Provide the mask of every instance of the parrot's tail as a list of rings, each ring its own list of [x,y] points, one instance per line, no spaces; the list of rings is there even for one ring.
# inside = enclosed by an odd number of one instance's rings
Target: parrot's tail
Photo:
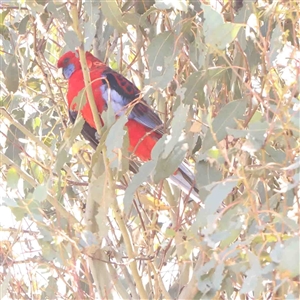
[[[183,192],[187,195],[193,200],[197,202],[201,202],[198,194],[198,190],[195,186],[195,177],[193,173],[190,169],[187,163],[182,162],[178,169],[176,173],[168,178],[168,181],[182,189]],[[93,148],[96,149],[99,142],[96,136],[97,131],[93,128],[86,122],[85,122],[82,129],[82,134],[85,139],[88,140]],[[129,166],[130,170],[134,173],[138,173],[139,166],[135,162],[131,161]],[[76,123],[75,122],[78,112],[69,110],[69,116],[72,123]]]
[[[198,194],[198,190],[196,186],[195,177],[194,173],[191,171],[187,163],[183,162],[182,162],[178,169],[178,171],[174,174],[168,178],[168,181],[180,188],[187,195],[193,200],[198,203],[200,202],[200,199]]]

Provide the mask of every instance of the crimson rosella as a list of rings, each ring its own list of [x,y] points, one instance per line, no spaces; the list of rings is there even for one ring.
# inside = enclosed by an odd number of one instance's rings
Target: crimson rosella
[[[86,58],[89,69],[92,88],[96,105],[100,116],[103,111],[107,109],[109,100],[117,118],[126,112],[128,119],[126,125],[129,138],[129,152],[133,153],[143,161],[147,161],[151,159],[151,152],[156,143],[163,136],[163,124],[159,117],[147,103],[141,98],[139,89],[122,75],[114,71],[101,61],[88,52],[86,52]],[[73,52],[69,51],[62,56],[58,62],[58,68],[62,68],[64,77],[68,80],[68,87],[67,98],[70,118],[73,123],[78,113],[76,109],[76,103],[72,103],[74,99],[85,86],[80,62],[78,52]],[[194,200],[199,200],[198,196],[194,189],[195,182],[193,174],[185,163],[182,163],[175,174],[171,176],[171,180],[182,188],[185,193],[190,195]],[[88,100],[81,109],[81,113],[85,122],[82,133],[85,138],[90,141],[94,149],[98,143],[96,132],[96,127]]]

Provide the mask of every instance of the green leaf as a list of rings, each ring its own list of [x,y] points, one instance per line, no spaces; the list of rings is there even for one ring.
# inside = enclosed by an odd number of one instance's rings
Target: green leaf
[[[150,82],[158,82],[163,80],[163,85],[159,86],[162,87],[166,84],[166,79],[161,77],[167,75],[168,81],[174,73],[174,57],[173,59],[175,53],[174,48],[174,34],[169,31],[158,34],[152,41],[147,50],[147,53],[149,58]]]
[[[77,34],[73,31],[69,30],[71,31],[66,31],[64,35],[63,39],[66,43],[67,47],[69,50],[74,51],[74,49],[80,46],[80,42],[79,42]]]
[[[270,61],[275,61],[279,51],[283,45],[284,39],[282,39],[283,32],[281,29],[280,24],[276,24],[274,30],[270,32],[272,36],[270,42],[270,49],[272,49],[272,51],[270,53]]]
[[[266,145],[262,150],[257,153],[257,156],[260,160],[265,162],[266,163],[272,163],[283,164],[286,160],[287,155],[286,154],[284,151],[275,149],[270,145]]]
[[[104,197],[102,202],[105,203],[105,206],[100,206],[99,205],[98,212],[95,216],[96,221],[98,226],[97,237],[98,238],[103,238],[107,236],[109,229],[108,225],[106,224],[107,222],[107,217],[109,205],[111,205],[113,202],[113,198],[109,197]]]
[[[0,285],[1,297],[1,299],[5,299],[7,294],[8,294],[7,291],[10,284],[11,277],[11,273],[9,269],[7,269],[5,273],[2,275],[3,277],[1,281],[2,281]],[[6,260],[9,261],[9,259]]]
[[[19,34],[22,35],[20,34],[25,34],[27,29],[27,24],[29,20],[29,15],[28,15],[24,17],[21,21],[18,27]]]
[[[101,4],[97,1],[85,1],[83,5],[85,10],[85,12],[87,15],[88,21],[84,22],[84,34],[85,38],[84,49],[88,51],[90,50],[94,39],[96,34],[96,23],[99,17],[100,20],[100,9],[99,4]]]
[[[73,22],[71,17],[70,16],[68,8],[66,5],[62,6],[58,3],[56,6],[52,1],[49,1],[47,5],[47,11],[53,16],[60,21],[63,21],[67,26],[65,27],[67,27],[71,26]],[[72,50],[74,50],[73,48]]]
[[[222,282],[224,278],[224,276],[223,271],[224,273],[225,266],[224,262],[220,262],[215,269],[215,270],[212,277],[212,283],[214,287],[215,290],[220,290]]]
[[[89,174],[90,179],[92,176],[98,177],[104,173],[105,171],[105,167],[103,157],[102,150],[104,146],[104,143],[99,143],[99,145],[98,145],[95,153],[93,154],[92,159],[91,168]],[[102,137],[101,138],[102,140]]]
[[[269,125],[268,122],[255,122],[257,123],[253,123],[249,124],[248,134],[247,135],[247,139],[242,146],[242,150],[249,152],[251,154],[261,149],[264,144],[266,137],[266,133],[269,129]]]
[[[243,138],[247,136],[248,132],[248,130],[243,130],[230,128],[226,128],[227,134],[233,136],[235,138]]]
[[[147,10],[148,11],[142,12],[141,21],[141,26],[143,26],[143,24],[147,25],[147,26],[151,25],[149,21],[149,17],[152,13],[154,16],[157,12],[157,9],[153,6],[151,7]],[[139,11],[138,13],[140,13]]]
[[[68,163],[70,161],[71,157],[66,151],[65,149],[61,149],[57,155],[55,166],[55,170],[59,173],[63,167],[65,163]]]
[[[168,238],[174,238],[176,234],[176,231],[175,230],[171,228],[167,228],[165,231],[165,237]]]
[[[13,92],[14,93],[18,90],[19,84],[19,73],[18,62],[16,56],[13,56],[10,61],[10,62],[5,71],[5,85],[9,92]]]
[[[188,8],[188,2],[189,1],[185,0],[169,1],[155,0],[155,7],[160,10],[164,10],[173,9],[185,12],[187,12]]]
[[[197,32],[197,36],[195,40],[190,45],[190,58],[193,63],[199,68],[197,69],[201,69],[204,65],[206,57],[207,47],[202,41],[201,43],[201,37],[198,31]]]
[[[214,47],[221,50],[225,49],[226,45],[232,42],[236,37],[240,29],[244,25],[240,24],[236,24],[224,22],[222,15],[217,12],[208,5],[201,5],[204,12],[205,21],[204,22],[203,27],[205,38],[205,43]]]
[[[75,139],[81,132],[84,125],[85,121],[82,117],[77,117],[75,122],[73,126],[70,134],[69,139],[70,144],[72,144]]]
[[[215,138],[219,142],[225,138],[227,134],[227,127],[234,128],[238,126],[237,120],[242,119],[245,112],[248,103],[244,100],[235,100],[237,101],[232,101],[223,107],[215,118],[212,123],[211,130],[207,131],[203,141],[203,146],[200,152],[204,153],[217,144],[214,139]]]
[[[22,148],[18,147],[20,139],[26,139],[26,138],[23,132],[22,132],[16,127],[12,124],[9,128],[9,130],[7,136],[7,143],[5,151],[5,155],[14,161],[15,164],[20,165],[21,161],[20,153],[22,153]],[[22,122],[22,118],[24,117],[24,111],[22,111],[18,109],[17,109],[13,111],[15,112],[13,117],[21,122]]]
[[[122,17],[122,13],[116,1],[114,0],[105,0],[101,1],[101,9],[104,15],[107,19],[108,23],[118,30],[119,33],[126,33],[127,27],[125,23],[123,22]]]
[[[41,121],[40,117],[37,117],[33,119],[32,122],[32,127],[35,131],[35,129],[39,129],[41,125],[42,121]]]
[[[86,141],[80,140],[79,141],[75,141],[72,145],[72,155],[75,156],[82,148],[82,146],[83,148],[85,144],[86,146]]]
[[[199,188],[207,186],[217,182],[221,180],[222,178],[222,172],[215,167],[214,167],[208,162],[202,160],[197,163],[195,167],[196,169],[196,177],[197,187]]]
[[[118,168],[118,170],[121,163],[120,159],[123,157],[119,155],[123,145],[123,138],[126,133],[126,131],[124,128],[125,124],[127,123],[128,119],[126,115],[123,115],[119,118],[118,118],[109,130],[108,134],[105,141],[106,146],[107,150],[107,156],[110,162],[111,169],[112,168]]]
[[[31,162],[31,170],[33,175],[36,180],[40,183],[44,182],[45,171],[40,165],[33,162]]]
[[[172,175],[178,168],[178,167],[183,160],[187,151],[187,145],[186,141],[182,137],[182,131],[185,127],[187,123],[182,120],[186,120],[189,107],[182,104],[178,106],[178,107],[174,115],[174,119],[172,121],[172,130],[171,139],[168,140],[165,134],[156,144],[152,151],[151,156],[153,160],[157,161],[156,167],[153,175],[153,179],[155,183],[157,183],[162,180]]]
[[[39,243],[41,247],[42,251],[42,255],[44,259],[48,261],[52,261],[58,258],[58,254],[57,253],[54,249],[53,245],[52,245],[48,242],[44,242],[41,240],[39,240]]]
[[[186,125],[189,108],[190,107],[183,104],[180,104],[177,108],[174,114],[171,124],[172,131],[171,132],[171,140],[168,141],[165,147],[164,151],[162,155],[163,157],[167,157],[178,143],[181,136],[182,136],[182,132]]]
[[[273,248],[270,253],[270,258],[271,258],[273,262],[278,263],[276,264],[280,263],[282,255],[283,247],[283,245],[279,242],[277,242]]]
[[[20,221],[23,220],[24,217],[27,212],[23,207],[10,207],[11,211],[15,217],[16,221]]]
[[[42,295],[41,299],[42,298],[54,299],[56,296],[58,292],[58,282],[56,277],[52,277],[52,276],[49,278],[47,278],[47,286],[45,290],[43,288],[44,298]]]
[[[15,199],[6,197],[2,197],[1,201],[2,200],[8,207],[17,207],[19,206]]]
[[[170,81],[172,81],[173,78],[175,74],[174,62],[174,58],[171,56],[165,58],[164,67],[162,70],[163,73],[156,77],[154,77],[150,78],[152,84],[155,83],[155,85],[158,89],[159,88],[163,89],[167,87]]]
[[[225,233],[225,235],[221,237],[220,242],[219,248],[221,249],[225,249],[236,240],[239,236],[242,230],[244,225],[243,216],[249,212],[246,208],[238,206],[236,206],[232,208],[227,210],[222,216],[219,221],[217,230],[216,235],[217,235]]]
[[[205,211],[207,215],[213,214],[217,211],[221,204],[236,186],[238,182],[238,179],[234,176],[230,177],[227,177],[225,181],[221,182],[215,186],[205,200]]]
[[[296,111],[292,111],[291,114],[291,123],[296,127],[294,128],[297,128],[292,131],[297,131],[295,132],[299,131],[298,128],[299,130],[300,118],[300,111],[299,109]]]
[[[165,145],[167,141],[167,135],[163,135],[157,142],[153,148],[151,154],[151,159],[157,161],[160,155],[161,155],[164,150]]]
[[[28,87],[37,91],[40,91],[40,87],[42,83],[43,85],[43,81],[40,79],[33,77],[32,77],[28,79],[26,83]]]
[[[98,208],[98,212],[95,216],[96,221],[98,225],[97,238],[102,238],[106,236],[108,231],[107,221],[107,217],[108,211],[113,201],[112,193],[109,189],[107,179],[107,174],[104,172],[96,177],[92,176],[89,186],[89,190],[88,197],[93,201],[99,204]]]
[[[168,156],[163,158],[161,156],[158,160],[157,163],[153,177],[154,182],[157,183],[166,178],[174,174],[180,164],[183,160],[187,151],[187,145],[184,140],[177,143],[177,144],[172,151]]]
[[[5,71],[7,67],[7,64],[5,62],[5,60],[4,60],[2,55],[0,55],[0,71],[2,71],[2,72],[5,76]],[[2,103],[0,103],[1,107],[2,105]]]
[[[94,176],[93,175],[90,181],[89,188],[89,197],[91,197],[91,199],[97,203],[102,206],[105,206],[107,209],[108,210],[109,205],[106,206],[105,197],[106,199],[105,193],[107,190],[107,175],[105,172],[96,177]]]
[[[7,16],[10,11],[8,8],[7,10],[5,10],[1,13],[0,14],[0,24],[3,24],[6,16]]]
[[[300,166],[300,158],[299,156],[295,158],[294,163],[293,163],[288,166],[284,168],[281,169],[286,170],[294,170],[299,168]]]
[[[293,278],[297,276],[299,276],[300,272],[299,249],[300,251],[300,240],[298,236],[295,236],[284,242],[280,257],[280,261],[277,269],[282,272],[285,273],[288,277]]]
[[[107,129],[111,127],[116,121],[116,116],[112,103],[111,99],[110,98],[107,104],[107,108],[106,110],[102,112],[101,116],[101,120],[102,118],[104,124],[103,129]]]
[[[26,1],[26,5],[28,6],[29,10],[33,15],[35,18],[36,16],[36,14],[42,14],[44,11],[44,6],[39,4],[35,1]]]
[[[140,168],[138,173],[134,175],[125,192],[124,199],[124,213],[128,213],[132,204],[133,199],[136,189],[146,181],[147,181],[150,175],[154,169],[156,164],[156,161],[151,160],[151,161],[144,163]]]
[[[122,19],[125,23],[136,26],[141,26],[145,24],[141,24],[142,19],[140,15],[137,13],[127,13],[123,15]]]
[[[17,188],[19,179],[20,179],[19,173],[17,171],[14,167],[10,167],[7,172],[7,177],[6,175],[7,183],[8,187],[15,189]]]
[[[242,294],[246,294],[252,291],[257,289],[257,286],[262,284],[261,282],[261,278],[262,268],[261,268],[259,259],[256,255],[249,251],[248,252],[248,257],[249,261],[250,269],[246,271],[246,275],[247,275],[244,279],[240,292]]]
[[[9,40],[9,28],[4,24],[4,20],[7,15],[8,14],[10,10],[5,10],[1,13],[0,14],[0,35],[2,35],[5,39]]]
[[[0,24],[0,35],[1,35],[7,40],[9,40],[9,31],[8,27],[2,24]]]
[[[203,89],[206,84],[207,84],[208,80],[212,80],[215,81],[222,75],[225,70],[224,68],[211,68],[208,70],[196,72],[195,72],[189,76],[183,86],[184,89],[185,87],[184,103],[189,105],[193,105],[195,95],[201,98],[203,97]]]
[[[47,196],[48,188],[46,184],[40,184],[42,185],[38,185],[35,189],[33,193],[33,199],[38,201],[41,202],[47,199]]]

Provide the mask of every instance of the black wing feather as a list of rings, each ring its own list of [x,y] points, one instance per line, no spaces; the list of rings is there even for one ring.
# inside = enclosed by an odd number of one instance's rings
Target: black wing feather
[[[161,120],[157,114],[153,111],[143,99],[142,99],[134,105],[129,115],[129,118],[133,119],[151,129],[155,129],[155,132],[159,133],[160,135],[164,134],[162,126],[163,124]],[[140,94],[139,89],[135,85],[120,74],[110,69],[109,68],[109,72],[105,72],[105,75],[109,83],[111,89],[115,90],[119,94],[123,96],[127,101],[128,104],[138,98]]]
[[[86,140],[90,142],[90,144],[95,151],[99,143],[99,141],[96,137],[97,131],[86,122],[85,121],[81,132],[81,133]],[[129,164],[129,168],[133,173],[137,173],[139,169],[139,167],[137,163],[131,160]],[[78,115],[78,112],[69,110],[69,118],[72,124],[74,124],[76,119]]]

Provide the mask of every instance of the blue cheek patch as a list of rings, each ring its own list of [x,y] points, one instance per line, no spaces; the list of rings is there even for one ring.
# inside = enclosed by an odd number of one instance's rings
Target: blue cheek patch
[[[74,64],[69,64],[67,67],[63,68],[63,74],[65,78],[65,79],[69,79],[74,72],[75,70],[75,68]]]

